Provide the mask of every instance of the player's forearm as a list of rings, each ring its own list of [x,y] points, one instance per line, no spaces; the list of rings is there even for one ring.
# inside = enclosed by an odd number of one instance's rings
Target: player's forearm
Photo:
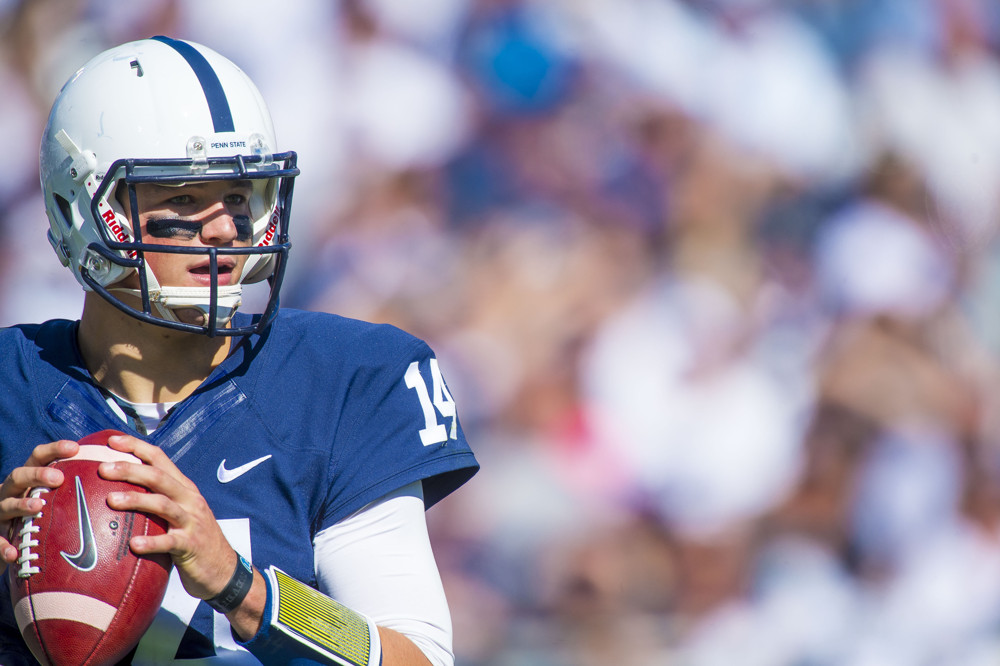
[[[380,626],[378,629],[382,644],[382,666],[431,666],[430,662],[421,650],[406,636],[393,630]]]

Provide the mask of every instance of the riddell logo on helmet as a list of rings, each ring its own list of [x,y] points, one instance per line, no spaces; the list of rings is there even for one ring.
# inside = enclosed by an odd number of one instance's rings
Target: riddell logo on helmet
[[[279,218],[277,211],[273,211],[270,219],[270,223],[262,239],[258,244],[258,247],[262,247],[268,245],[270,245],[274,238],[276,231]]]
[[[109,229],[112,233],[114,237],[118,242],[125,243],[129,241],[129,237],[118,220],[114,210],[108,209],[101,213],[101,217],[106,223]],[[130,250],[129,255],[134,258],[136,255],[135,251]]]

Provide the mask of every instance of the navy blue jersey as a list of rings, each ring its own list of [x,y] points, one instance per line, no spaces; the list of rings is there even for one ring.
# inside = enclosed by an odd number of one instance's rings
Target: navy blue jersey
[[[316,533],[393,490],[421,479],[428,508],[474,475],[478,465],[459,424],[454,404],[431,349],[422,341],[394,327],[367,323],[327,314],[282,310],[264,334],[234,339],[234,350],[193,395],[179,404],[146,440],[160,447],[200,489],[233,546],[261,569],[273,564],[303,582],[315,584],[312,540]],[[35,445],[61,439],[76,439],[102,429],[116,429],[140,436],[114,414],[84,367],[76,343],[77,322],[60,320],[0,330],[0,469],[1,479],[26,460]],[[169,621],[159,617],[140,645],[136,662],[210,657],[232,643],[227,621],[204,604],[177,591],[175,583],[163,606],[171,609]],[[35,663],[20,643],[4,575],[0,605],[0,664]]]

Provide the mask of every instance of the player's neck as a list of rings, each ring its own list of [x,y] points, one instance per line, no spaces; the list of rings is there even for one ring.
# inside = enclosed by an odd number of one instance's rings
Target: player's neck
[[[80,325],[78,342],[84,361],[94,380],[106,389],[134,403],[175,402],[188,397],[228,355],[230,348],[230,337],[210,338],[204,335],[182,332],[142,322],[116,309],[96,294],[88,293]]]

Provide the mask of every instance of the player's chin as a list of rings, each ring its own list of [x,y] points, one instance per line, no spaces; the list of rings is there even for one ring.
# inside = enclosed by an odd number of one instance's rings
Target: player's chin
[[[209,322],[208,314],[196,308],[177,308],[173,310],[174,314],[181,323],[199,326],[208,326]]]

